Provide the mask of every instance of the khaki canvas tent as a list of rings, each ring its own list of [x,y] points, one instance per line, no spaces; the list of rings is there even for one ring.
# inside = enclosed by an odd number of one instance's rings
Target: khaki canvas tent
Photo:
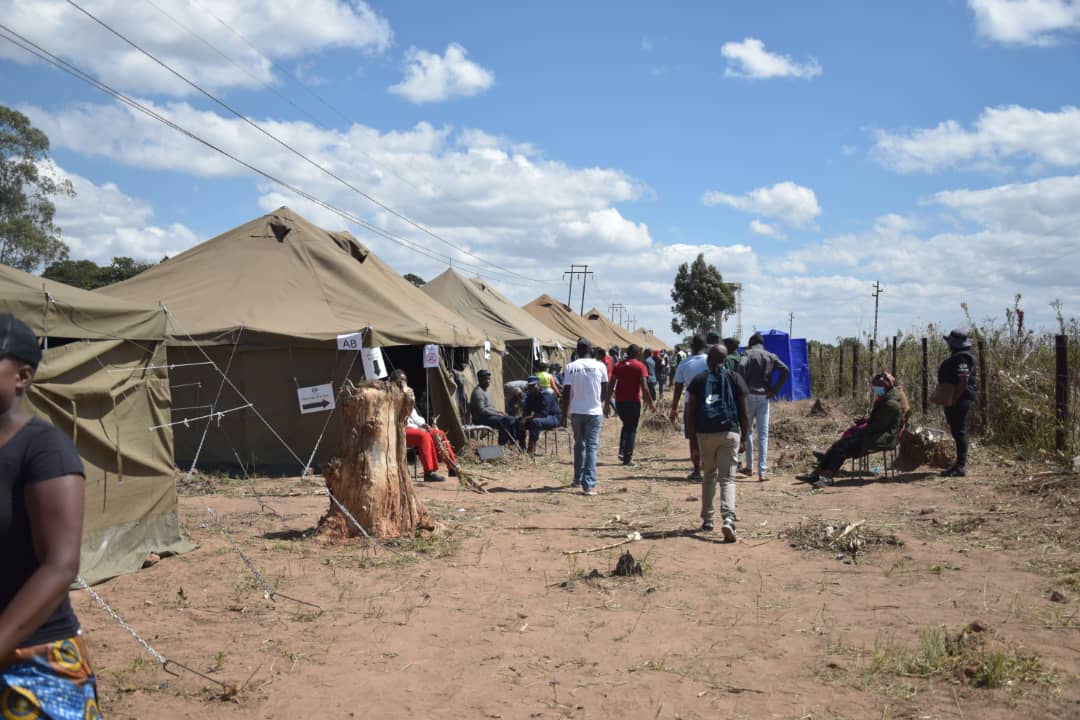
[[[0,312],[8,312],[28,323],[46,347],[27,400],[31,411],[59,427],[72,438],[84,463],[86,474],[86,503],[81,565],[82,578],[91,583],[138,570],[149,553],[178,553],[193,547],[181,537],[178,523],[166,349],[165,317],[160,308],[132,304],[43,279],[0,265]]]
[[[591,325],[597,328],[599,332],[605,332],[610,337],[610,341],[605,348],[617,347],[623,349],[632,344],[641,344],[640,339],[630,332],[611,321],[594,307],[583,316]]]
[[[422,286],[423,291],[446,307],[452,309],[489,337],[499,338],[505,342],[506,352],[503,358],[503,381],[522,380],[533,374],[534,361],[563,361],[576,342],[577,337],[571,338],[552,329],[513,303],[482,279],[462,277],[451,268]]]
[[[569,338],[573,338],[575,344],[578,337],[586,337],[594,346],[607,348],[610,344],[610,338],[608,334],[600,331],[581,316],[571,310],[568,306],[546,294],[542,294],[538,297],[523,307],[529,314],[557,332]]]
[[[284,206],[203,243],[131,279],[96,292],[142,303],[163,303],[169,314],[170,357],[177,365],[172,374],[174,403],[190,410],[175,413],[180,420],[215,413],[203,443],[204,420],[176,427],[176,459],[183,470],[197,459],[202,468],[253,468],[260,472],[299,474],[308,464],[317,466],[331,455],[337,434],[335,402],[345,380],[363,380],[362,358],[348,346],[339,349],[339,336],[362,332],[362,346],[381,347],[387,369],[403,368],[417,393],[422,413],[437,417],[454,445],[465,444],[451,365],[463,368],[467,385],[475,382],[475,371],[485,366],[501,380],[501,359],[496,351],[484,358],[484,337],[461,317],[437,303],[395,272],[349,233],[324,231]],[[441,367],[424,371],[421,350],[426,343],[441,346]],[[491,338],[493,350],[503,350],[500,341]]]
[[[643,347],[671,351],[673,348],[647,329],[643,328],[639,328],[632,334],[639,339],[635,341]]]

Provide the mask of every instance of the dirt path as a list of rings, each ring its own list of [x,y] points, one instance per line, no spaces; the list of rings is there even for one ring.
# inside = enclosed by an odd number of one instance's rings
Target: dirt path
[[[72,595],[87,633],[108,718],[1080,718],[1080,573],[1076,573],[1075,510],[1046,507],[1045,497],[1004,488],[1021,468],[991,469],[986,461],[967,479],[947,480],[921,471],[901,476],[896,482],[850,481],[820,493],[795,480],[792,466],[807,444],[830,437],[842,418],[805,418],[805,404],[780,405],[774,415],[773,480],[763,483],[743,479],[737,486],[740,542],[694,532],[699,525],[699,485],[684,480],[689,469],[685,441],[672,434],[645,433],[639,468],[629,471],[614,462],[618,421],[604,423],[598,498],[569,491],[569,457],[485,467],[499,481],[486,496],[460,491],[455,484],[420,484],[419,493],[449,530],[437,537],[399,545],[400,554],[361,546],[325,546],[306,536],[328,505],[317,486],[286,481],[258,481],[266,501],[279,515],[261,510],[245,483],[226,483],[211,494],[181,498],[184,529],[201,549],[98,589],[158,651],[244,689],[224,701],[195,676],[170,677],[82,593]],[[973,685],[998,666],[940,673],[926,680],[912,654],[944,626],[948,634],[977,621],[986,630],[944,640],[967,663],[972,657],[1004,664],[990,674],[1008,684],[991,690]],[[855,531],[866,539],[893,534],[903,544],[866,548],[856,559],[835,550],[795,550],[781,533],[831,520],[840,532],[854,521],[866,521]],[[233,538],[276,590],[321,605],[321,613],[283,599],[267,601],[253,576],[208,518],[206,507],[213,507]],[[627,548],[644,564],[644,577],[607,576]],[[613,550],[565,555],[619,541],[637,530],[646,538]],[[1064,603],[1049,600],[1052,590],[1064,593]]]

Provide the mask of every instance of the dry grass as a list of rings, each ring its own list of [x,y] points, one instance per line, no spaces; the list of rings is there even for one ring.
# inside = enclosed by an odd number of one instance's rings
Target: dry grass
[[[864,521],[844,522],[813,520],[803,520],[799,525],[782,530],[780,536],[788,541],[791,547],[802,550],[817,550],[848,555],[853,559],[870,548],[884,546],[903,546],[904,542],[894,535],[881,532],[869,526]]]

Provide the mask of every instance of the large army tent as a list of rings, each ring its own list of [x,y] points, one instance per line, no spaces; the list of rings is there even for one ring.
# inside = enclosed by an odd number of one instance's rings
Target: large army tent
[[[645,328],[640,328],[632,334],[637,338],[636,342],[643,347],[648,348],[670,351],[674,349],[653,333]]]
[[[463,368],[466,380],[475,383],[475,371],[484,366],[501,379],[501,357],[495,352],[484,358],[484,335],[400,276],[349,233],[324,231],[284,206],[203,243],[131,279],[97,291],[113,297],[163,305],[168,309],[174,402],[190,410],[176,413],[182,419],[216,413],[201,450],[204,421],[176,426],[176,457],[182,468],[198,458],[200,468],[254,467],[262,472],[300,472],[310,460],[317,466],[331,455],[337,433],[333,403],[346,379],[356,382],[364,377],[358,353],[337,343],[340,336],[363,331],[363,346],[381,347],[387,367],[404,369],[422,401],[421,410],[437,416],[455,446],[464,443],[451,365]],[[438,344],[442,351],[441,368],[427,371],[422,368],[422,346]],[[490,338],[494,350],[503,349],[497,338]]]
[[[31,411],[59,427],[72,438],[84,463],[86,474],[86,504],[81,563],[81,575],[91,583],[139,569],[149,552],[176,553],[192,547],[181,536],[178,521],[170,410],[170,396],[165,339],[165,316],[159,308],[132,304],[43,279],[0,265],[0,312],[11,313],[31,326],[44,344],[43,358],[27,399]]]
[[[452,269],[448,269],[422,287],[425,293],[463,317],[474,327],[491,336],[505,341],[506,351],[503,361],[503,376],[506,381],[524,379],[533,373],[534,359],[550,360],[561,359],[564,351],[573,348],[577,338],[571,338],[552,329],[513,303],[483,280],[476,278],[464,278]]]
[[[610,338],[608,334],[600,331],[585,320],[582,316],[575,313],[566,305],[546,294],[542,294],[523,307],[527,312],[550,328],[563,335],[576,341],[579,337],[584,337],[596,346],[606,348],[610,346]]]
[[[608,336],[609,340],[605,348],[617,347],[623,349],[632,344],[641,344],[638,338],[628,331],[608,319],[595,307],[585,313],[584,317],[587,322],[597,330],[598,334],[602,333]]]

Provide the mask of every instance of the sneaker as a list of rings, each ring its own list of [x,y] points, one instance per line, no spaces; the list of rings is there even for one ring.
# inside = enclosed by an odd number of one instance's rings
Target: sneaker
[[[941,476],[946,477],[966,477],[966,468],[963,466],[954,466],[941,473]]]
[[[759,482],[763,482],[768,480],[768,476],[766,471],[761,471],[758,475]]]
[[[734,522],[732,519],[728,518],[723,521],[722,528],[722,532],[725,542],[730,543],[736,542],[736,530]]]
[[[583,494],[587,496],[596,496],[600,493],[594,488],[592,488],[590,489],[583,490]]]
[[[700,531],[705,532],[710,532],[714,530],[714,523],[710,520],[705,520],[701,526]]]
[[[833,479],[824,477],[820,477],[811,484],[815,489],[820,490],[833,485]]]
[[[625,459],[622,464],[624,467],[631,468],[637,468],[638,464],[629,459]]]
[[[424,474],[424,482],[442,482],[446,481],[446,477],[436,472],[432,471]]]
[[[700,482],[703,478],[701,472],[698,470],[694,470],[688,475],[686,479],[690,481],[696,481]]]

